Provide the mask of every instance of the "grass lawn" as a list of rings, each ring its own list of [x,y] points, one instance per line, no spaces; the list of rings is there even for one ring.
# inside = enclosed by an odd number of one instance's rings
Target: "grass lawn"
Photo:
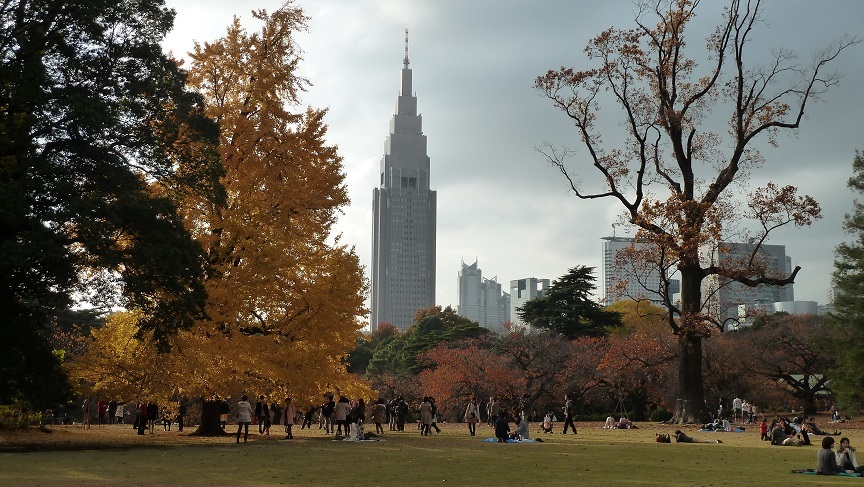
[[[815,468],[818,446],[796,447],[773,447],[759,440],[757,427],[748,427],[746,433],[700,433],[692,427],[682,429],[697,439],[722,439],[723,444],[659,444],[653,440],[656,432],[672,433],[673,426],[645,423],[637,430],[603,430],[598,423],[579,423],[579,435],[539,434],[545,443],[521,444],[483,443],[482,439],[493,435],[490,427],[478,427],[478,437],[470,437],[462,424],[442,425],[442,435],[421,438],[414,428],[402,433],[385,431],[384,442],[357,442],[334,441],[317,429],[296,431],[294,440],[284,440],[277,426],[270,437],[251,434],[249,443],[237,445],[233,437],[199,438],[159,428],[154,436],[137,436],[128,424],[82,430],[80,426],[53,428],[52,432],[0,432],[0,485],[5,486],[268,486],[358,486],[403,485],[417,486],[610,485],[710,486],[864,485],[864,479],[790,474],[793,468]],[[837,427],[857,446],[864,448],[864,426],[847,422]],[[814,443],[821,443],[821,437],[813,436]],[[540,427],[531,424],[532,435]],[[834,426],[822,421],[826,429]]]

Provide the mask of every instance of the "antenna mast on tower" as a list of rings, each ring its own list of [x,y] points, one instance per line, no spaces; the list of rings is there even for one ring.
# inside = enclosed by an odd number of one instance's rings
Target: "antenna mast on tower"
[[[408,69],[409,64],[408,49],[408,30],[406,27],[405,32],[405,55],[403,61],[403,63],[404,69]]]

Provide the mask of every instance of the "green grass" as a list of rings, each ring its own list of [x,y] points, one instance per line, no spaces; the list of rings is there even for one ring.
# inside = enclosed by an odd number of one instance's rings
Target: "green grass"
[[[702,433],[687,429],[689,435],[704,439],[722,438],[723,444],[655,444],[654,432],[671,432],[672,426],[645,424],[642,429],[626,431],[600,429],[598,424],[582,424],[578,435],[543,435],[544,443],[518,445],[483,443],[481,439],[491,435],[490,428],[480,427],[477,438],[468,436],[465,425],[445,425],[443,435],[421,438],[414,429],[401,433],[386,432],[382,442],[342,442],[324,438],[317,429],[294,435],[298,438],[285,442],[280,434],[268,437],[252,435],[248,444],[235,445],[233,437],[200,439],[169,432],[139,438],[127,425],[84,431],[77,428],[50,433],[0,434],[0,485],[19,486],[223,486],[368,486],[387,485],[434,486],[589,485],[728,486],[846,485],[862,483],[861,479],[790,474],[794,468],[814,468],[818,447],[772,447],[758,440],[758,433]],[[855,445],[864,444],[864,429],[845,431]]]

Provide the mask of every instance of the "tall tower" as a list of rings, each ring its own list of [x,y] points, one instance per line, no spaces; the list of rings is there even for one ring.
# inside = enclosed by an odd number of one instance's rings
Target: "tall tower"
[[[430,189],[430,160],[427,154],[427,140],[422,131],[422,119],[417,110],[417,100],[412,91],[412,72],[409,68],[408,49],[408,29],[405,33],[405,55],[401,72],[401,91],[397,99],[396,112],[390,122],[390,131],[385,142],[385,153],[381,161],[379,187],[373,190],[373,236],[371,312],[370,327],[374,332],[380,323],[389,322],[401,330],[410,326],[417,310],[432,307],[435,302],[436,241],[436,192]]]

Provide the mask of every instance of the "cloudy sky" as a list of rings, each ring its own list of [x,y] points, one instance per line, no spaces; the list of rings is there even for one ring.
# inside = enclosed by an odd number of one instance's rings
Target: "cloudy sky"
[[[367,269],[371,260],[372,196],[390,120],[395,108],[404,51],[404,29],[409,29],[409,56],[431,162],[432,186],[438,192],[437,303],[458,305],[456,281],[461,262],[478,262],[485,278],[496,277],[506,290],[510,280],[528,277],[556,279],[578,264],[596,267],[599,282],[602,237],[609,236],[620,209],[609,200],[580,200],[568,192],[566,183],[536,149],[546,143],[578,149],[577,158],[586,156],[569,121],[532,87],[535,77],[562,65],[582,69],[593,67],[582,52],[589,39],[608,27],[633,27],[633,3],[629,0],[594,1],[567,0],[297,0],[309,18],[309,32],[297,36],[305,57],[300,70],[313,83],[302,103],[329,109],[329,141],[341,148],[351,201],[336,229],[354,246]],[[845,74],[840,84],[811,106],[799,132],[781,135],[777,149],[760,140],[766,163],[752,178],[753,187],[768,181],[794,185],[820,202],[824,217],[811,227],[779,231],[768,243],[784,245],[794,264],[803,267],[795,285],[795,299],[825,302],[833,266],[833,248],[847,238],[841,223],[855,196],[846,187],[855,150],[864,148],[864,44],[845,52],[833,67]],[[768,0],[753,56],[757,60],[779,47],[795,49],[805,65],[814,53],[845,33],[864,37],[864,2],[857,0]],[[250,9],[278,9],[283,0],[165,0],[177,13],[175,28],[164,44],[179,57],[191,50],[193,43],[219,38],[235,14],[254,29]],[[705,35],[720,21],[721,1],[705,2],[689,32],[690,46],[704,46]],[[592,174],[586,169],[579,172],[589,185]],[[609,127],[610,134],[621,129],[613,123]]]

